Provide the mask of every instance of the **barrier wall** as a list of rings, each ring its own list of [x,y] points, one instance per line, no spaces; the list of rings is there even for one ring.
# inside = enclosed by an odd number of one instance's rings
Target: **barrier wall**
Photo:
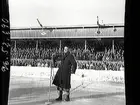
[[[124,83],[124,71],[103,71],[105,70],[101,71],[97,70],[77,69],[76,72],[76,74],[72,74],[71,78],[73,79],[71,80],[76,80],[83,79],[85,81],[106,81],[119,82]],[[24,77],[39,78],[48,78],[48,79],[50,78],[50,74],[51,68],[45,67],[29,67],[17,66],[19,67],[15,66],[11,66],[11,68],[10,73],[11,77],[16,77],[16,76],[20,77]],[[54,76],[57,70],[57,68],[53,68],[52,71],[52,75]]]

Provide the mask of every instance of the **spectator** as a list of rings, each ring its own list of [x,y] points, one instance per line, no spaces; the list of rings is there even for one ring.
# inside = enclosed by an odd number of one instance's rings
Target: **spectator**
[[[37,67],[40,67],[41,65],[41,63],[39,61],[37,64]]]
[[[124,69],[123,65],[121,65],[120,70],[120,71],[124,71]]]

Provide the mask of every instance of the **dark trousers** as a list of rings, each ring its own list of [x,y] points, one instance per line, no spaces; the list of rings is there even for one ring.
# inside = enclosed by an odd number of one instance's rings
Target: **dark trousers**
[[[70,91],[70,89],[66,89],[59,87],[57,87],[57,90],[60,92],[64,92],[64,94],[69,95]]]

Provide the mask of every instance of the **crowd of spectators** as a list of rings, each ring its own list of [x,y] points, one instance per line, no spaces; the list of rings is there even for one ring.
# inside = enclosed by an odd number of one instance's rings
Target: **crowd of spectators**
[[[87,48],[86,51],[84,47],[79,47],[79,46],[77,47],[72,47],[70,48],[70,52],[73,54],[77,61],[78,67],[80,69],[86,69],[103,70],[120,70],[121,67],[124,67],[124,51],[122,46],[115,46],[114,53],[111,47],[105,47],[105,50],[103,51],[97,51],[93,48]],[[56,47],[50,48],[52,47],[40,47],[36,48],[36,46],[30,46],[26,45],[26,47],[23,45],[19,44],[16,48],[13,46],[11,46],[11,65],[14,66],[33,66],[46,67],[50,67],[50,61],[52,57],[52,54],[56,53],[60,53],[60,50],[58,46]],[[55,66],[56,67],[60,66],[59,65],[59,62],[57,62]],[[62,48],[61,50],[63,50]]]
[[[111,49],[107,50],[106,50],[103,52],[96,52],[92,49],[90,50],[86,49],[88,50],[80,49],[71,49],[71,53],[75,56],[76,60],[87,60],[102,61],[124,61],[124,55],[123,57],[124,51],[120,49],[120,50],[117,51],[115,50],[114,54]],[[41,48],[39,49],[33,48],[23,48],[25,49],[19,48],[15,48],[17,49],[11,48],[11,58],[14,59],[51,59],[52,54],[55,53],[59,53],[59,48],[52,48],[54,49],[44,48],[45,49]]]
[[[41,48],[36,50],[36,48],[23,48],[25,49],[19,48],[15,48],[17,49],[11,48],[11,58],[14,59],[12,58],[17,59],[51,59],[51,57],[52,53],[57,52],[59,52],[55,49],[45,49]]]
[[[122,66],[124,69],[124,63],[122,62],[111,62],[95,61],[78,61],[77,59],[77,67],[78,69],[82,69],[89,70],[87,69],[96,70],[107,70],[120,71]],[[51,67],[51,61],[49,60],[44,60],[40,59],[36,60],[32,59],[11,59],[11,65],[16,66],[26,66],[41,67]],[[58,68],[60,63],[60,61],[56,62],[54,67]]]
[[[40,54],[41,52],[37,52],[38,57],[39,58],[33,57],[31,56],[33,56],[32,49],[30,53],[28,53],[29,50],[25,52],[27,53],[22,52],[22,50],[20,50],[21,52],[21,54],[20,54],[16,52],[11,55],[11,65],[18,66],[33,66],[46,67],[50,67],[50,63],[51,65],[50,60],[51,56],[49,55],[52,55],[47,52],[42,52],[45,53],[45,55],[43,56]],[[78,68],[79,69],[87,69],[102,70],[120,70],[120,66],[121,67],[123,66],[124,68],[124,64],[122,62],[124,61],[109,61],[109,59],[107,60],[96,60],[98,59],[92,60],[84,60],[80,59],[82,60],[77,60]],[[59,63],[56,63],[55,67],[58,67],[59,65]],[[52,50],[48,50],[49,52],[53,52]],[[43,58],[41,59],[42,56]],[[98,52],[97,54],[99,54]],[[101,54],[103,54],[102,52]],[[39,53],[39,56],[38,54]],[[27,54],[29,55],[26,55]]]
[[[107,70],[120,71],[122,66],[124,69],[124,65],[123,62],[109,62],[95,61],[88,61],[86,62],[78,62],[78,69],[86,69],[84,70],[88,69],[99,70]]]

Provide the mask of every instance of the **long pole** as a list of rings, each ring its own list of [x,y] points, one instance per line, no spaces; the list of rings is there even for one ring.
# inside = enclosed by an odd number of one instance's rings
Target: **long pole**
[[[38,48],[38,39],[36,42],[36,51]]]
[[[14,51],[16,51],[16,41],[15,39]]]
[[[53,66],[52,68],[53,62],[53,54],[52,56],[51,65],[50,76],[50,80],[49,91],[49,95],[48,102],[50,102],[50,98],[51,88],[52,76]]]
[[[87,40],[85,40],[85,52],[87,49]]]
[[[61,50],[61,45],[62,47],[61,41],[60,39],[59,50],[60,52]]]
[[[114,40],[112,40],[112,49],[114,55]]]
[[[52,68],[52,64],[51,66],[50,77],[50,81],[49,92],[49,96],[48,100],[50,103],[50,94],[51,90],[50,92],[51,84],[51,80]]]

